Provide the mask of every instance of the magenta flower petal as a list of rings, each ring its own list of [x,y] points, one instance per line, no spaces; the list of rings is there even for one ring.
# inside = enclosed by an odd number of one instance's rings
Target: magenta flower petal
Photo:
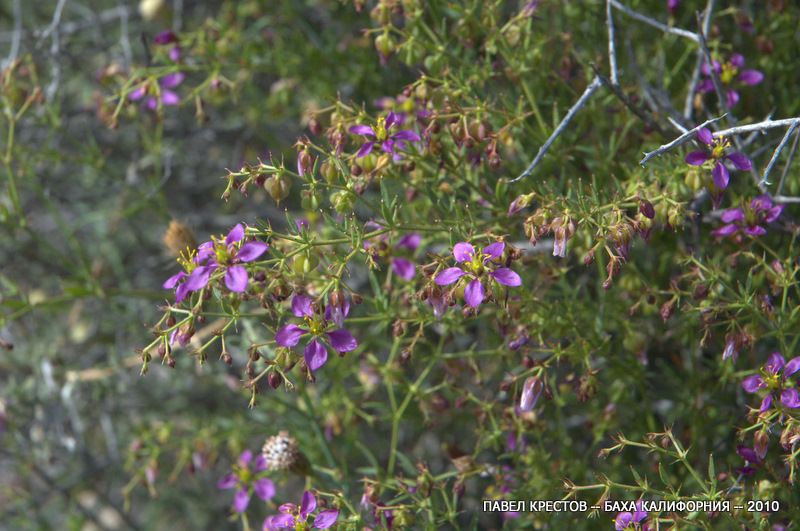
[[[466,303],[473,308],[477,308],[483,301],[485,296],[484,291],[484,287],[479,279],[475,279],[469,283],[465,289],[464,296]]]
[[[727,224],[713,231],[712,231],[711,235],[718,238],[726,237],[732,235],[738,231],[738,226],[734,224]]]
[[[210,275],[213,270],[216,269],[216,264],[213,265],[201,266],[194,269],[185,282],[186,289],[190,291],[196,291],[205,287],[208,283],[210,279]]]
[[[752,168],[752,164],[749,158],[743,154],[738,152],[734,152],[726,156],[727,159],[731,161],[738,170],[744,171],[748,171]]]
[[[247,467],[251,462],[253,457],[253,452],[248,449],[243,451],[240,455],[238,459],[238,464],[243,467]]]
[[[237,480],[235,474],[231,472],[229,472],[220,479],[217,484],[217,488],[222,489],[228,489],[232,488],[236,486]]]
[[[356,349],[358,345],[357,340],[352,336],[350,332],[344,329],[339,329],[327,333],[332,347],[338,352],[349,352]]]
[[[393,111],[390,111],[388,114],[384,124],[385,129],[388,130],[397,124],[402,122],[402,117]]]
[[[703,79],[698,83],[697,88],[697,92],[703,94],[712,92],[716,89],[714,89],[713,81],[710,79]]]
[[[250,262],[256,259],[269,249],[269,245],[259,241],[253,241],[246,243],[241,247],[236,255],[241,262]]]
[[[781,403],[785,406],[789,408],[800,408],[800,396],[796,388],[789,388],[783,390],[780,397]]]
[[[235,243],[240,241],[244,238],[245,234],[243,224],[239,223],[231,229],[226,237],[226,244],[231,245],[229,244]]]
[[[728,187],[730,176],[728,170],[722,162],[717,161],[712,171],[712,176],[715,184],[718,189],[723,190]]]
[[[234,499],[233,506],[234,511],[238,513],[244,513],[249,503],[250,498],[250,494],[248,489],[241,489],[236,492]]]
[[[159,100],[152,96],[150,96],[145,100],[144,105],[145,107],[151,111],[156,111],[158,108],[159,104]]]
[[[311,512],[315,511],[317,504],[316,499],[313,493],[307,490],[303,494],[300,509],[300,514],[301,518],[305,520]]]
[[[421,137],[415,132],[411,130],[402,130],[392,135],[392,139],[399,140],[417,142],[421,140]]]
[[[700,166],[711,157],[706,151],[693,151],[688,154],[685,158],[685,163],[695,166]]]
[[[181,100],[180,96],[176,93],[168,89],[162,89],[161,94],[161,102],[163,106],[176,106],[180,104]]]
[[[133,101],[137,101],[141,99],[145,96],[146,92],[146,84],[142,84],[128,94],[128,100]]]
[[[730,65],[735,66],[733,67],[739,68],[743,67],[745,63],[745,60],[743,55],[739,53],[733,53],[729,60]]]
[[[214,255],[214,244],[210,240],[199,245],[197,250],[197,254],[194,259],[195,264],[200,264],[206,261]]]
[[[315,339],[309,342],[304,351],[304,357],[307,367],[313,372],[319,369],[326,363],[328,355],[327,350],[323,344],[319,340]]]
[[[778,352],[773,352],[769,357],[766,364],[764,366],[765,370],[774,375],[778,373],[785,365],[785,359],[782,354]]]
[[[401,258],[393,258],[391,262],[392,269],[395,274],[403,280],[410,281],[415,275],[415,264],[409,260]]]
[[[778,205],[769,209],[766,214],[764,218],[764,222],[771,223],[778,219],[783,211],[784,207],[783,205]]]
[[[752,225],[754,226],[749,226],[744,229],[744,231],[747,235],[756,237],[765,235],[767,233],[766,229],[758,225]]]
[[[397,249],[403,248],[408,249],[414,251],[420,246],[422,238],[419,233],[409,233],[400,238],[395,246]]]
[[[708,128],[704,127],[697,130],[697,138],[702,142],[707,145],[713,145],[714,141],[712,132]]]
[[[374,142],[366,142],[359,150],[357,153],[356,157],[358,158],[362,158],[370,154],[374,146]]]
[[[297,317],[313,317],[312,299],[304,295],[297,294],[293,296],[292,305],[292,313]]]
[[[763,73],[757,70],[743,70],[739,75],[737,79],[740,83],[751,86],[759,84],[763,81],[764,77]]]
[[[282,514],[273,516],[267,518],[264,523],[264,529],[270,531],[276,529],[295,528],[295,517],[291,514]]]
[[[175,72],[175,73],[164,75],[159,81],[159,85],[164,88],[169,89],[175,88],[183,82],[185,78],[185,74],[181,72]]]
[[[457,262],[464,262],[472,260],[475,253],[474,247],[470,244],[465,242],[460,242],[454,245],[453,254]]]
[[[740,97],[737,91],[733,89],[728,89],[726,95],[727,104],[729,108],[734,106],[740,101]]]
[[[170,277],[163,283],[162,287],[165,289],[173,289],[178,283],[181,280],[187,275],[182,271]]]
[[[267,501],[271,499],[275,496],[276,492],[274,484],[270,479],[266,478],[262,478],[254,481],[254,490],[257,496],[262,500]]]
[[[275,340],[277,344],[283,347],[292,348],[298,344],[302,336],[307,333],[305,330],[294,324],[288,324],[282,328],[276,333]]]
[[[165,30],[156,34],[153,40],[154,44],[163,45],[177,42],[178,39],[175,33],[170,30]]]
[[[489,275],[499,283],[506,286],[513,287],[519,286],[522,284],[520,276],[515,272],[508,268],[499,268]]]
[[[759,413],[763,413],[767,411],[771,408],[772,404],[773,398],[771,394],[767,394],[763,399],[760,406]]]
[[[622,512],[617,515],[615,521],[615,531],[623,531],[629,528],[633,522],[633,514],[629,512]]]
[[[455,282],[466,273],[458,267],[452,267],[446,269],[442,271],[436,276],[435,281],[436,284],[444,286],[445,285],[449,285]]]
[[[743,389],[747,392],[752,394],[761,388],[767,386],[763,379],[760,375],[751,375],[743,380],[742,385]]]
[[[175,294],[175,299],[178,304],[183,301],[190,291],[185,283],[183,283],[177,287]]]
[[[261,472],[267,469],[267,464],[266,459],[263,454],[259,453],[256,458],[255,462],[254,467],[255,472]]]
[[[745,217],[744,211],[740,208],[734,208],[732,209],[728,209],[723,212],[720,219],[724,223],[732,223],[738,221],[743,221]]]
[[[783,372],[784,378],[788,378],[797,372],[800,368],[800,356],[793,358],[785,364]]]
[[[242,266],[231,266],[226,271],[224,279],[225,285],[231,292],[242,293],[246,291],[248,284],[248,274],[246,269]]]
[[[313,524],[314,528],[321,529],[326,529],[332,526],[336,521],[338,519],[339,511],[335,509],[328,509],[330,510],[321,511],[316,517]]]
[[[349,128],[349,133],[356,134],[366,136],[374,137],[375,134],[371,126],[365,125],[356,125]]]
[[[502,257],[505,249],[505,242],[496,242],[486,246],[483,250],[483,254],[488,256],[494,259],[498,259]]]
[[[643,510],[643,503],[641,499],[636,502],[636,509],[633,514],[633,518],[634,522],[638,523],[645,519],[648,513]]]

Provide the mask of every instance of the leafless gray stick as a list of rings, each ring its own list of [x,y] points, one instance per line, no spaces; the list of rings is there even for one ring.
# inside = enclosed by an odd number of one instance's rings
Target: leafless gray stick
[[[612,8],[611,5],[611,0],[607,0],[606,5],[606,17],[608,32],[609,63],[611,84],[618,85],[619,81],[616,52],[615,43],[615,31]]]
[[[781,153],[788,142],[789,139],[799,124],[796,122],[789,127],[780,143],[774,152],[764,172],[761,182],[764,185],[771,185],[768,181],[768,176],[778,159]]]
[[[798,147],[798,141],[800,141],[800,129],[795,135],[795,138],[789,152],[788,158],[781,175],[777,191],[778,195],[782,194],[783,186],[790,167],[792,163],[795,154]]]
[[[713,133],[713,137],[725,137],[735,135],[739,135],[756,131],[761,132],[776,128],[789,127],[800,122],[800,117],[791,118],[778,120],[766,120],[752,124],[737,126],[722,130]]]
[[[617,0],[609,0],[612,6],[618,10],[639,21],[654,27],[664,32],[680,36],[686,38],[695,42],[699,42],[699,38],[697,34],[684,29],[672,27],[662,23],[650,17],[644,15],[633,10],[622,4]]]
[[[564,130],[575,116],[586,104],[591,97],[602,85],[600,78],[596,76],[594,78],[577,101],[569,110],[562,120],[550,136],[539,149],[534,159],[524,171],[517,177],[508,182],[516,182],[530,175],[534,169],[540,162],[554,141]]]
[[[726,115],[724,115],[710,119],[695,127],[687,131],[672,141],[659,147],[653,151],[645,153],[644,157],[640,162],[640,166],[645,166],[648,161],[653,158],[659,156],[668,151],[692,139],[699,130],[700,129],[709,125],[722,119]]]
[[[21,0],[14,0],[13,4],[14,22],[14,28],[11,39],[11,46],[7,57],[3,65],[3,69],[9,67],[16,59],[19,52],[19,48],[22,34],[22,23]]]
[[[704,55],[702,49],[698,49],[695,67],[689,84],[683,112],[684,118],[688,121],[692,121],[693,111],[693,106],[696,89],[699,82],[701,72],[704,59]],[[715,0],[708,0],[704,15],[701,32],[705,38],[708,34],[710,29],[710,25],[714,8]]]

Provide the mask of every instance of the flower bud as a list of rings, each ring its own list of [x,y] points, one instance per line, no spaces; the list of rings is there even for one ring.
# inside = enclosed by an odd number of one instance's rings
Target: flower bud
[[[264,188],[273,199],[278,203],[284,199],[289,195],[291,188],[291,180],[288,175],[280,173],[273,175],[264,181]]]
[[[543,390],[543,383],[539,377],[529,377],[524,382],[520,398],[519,406],[521,411],[526,412],[532,410]]]
[[[283,382],[283,378],[281,374],[277,372],[270,372],[267,377],[269,386],[273,389],[277,389]]]
[[[326,159],[320,166],[320,172],[323,177],[328,184],[333,184],[337,181],[339,173],[337,169],[335,164],[330,159]]]

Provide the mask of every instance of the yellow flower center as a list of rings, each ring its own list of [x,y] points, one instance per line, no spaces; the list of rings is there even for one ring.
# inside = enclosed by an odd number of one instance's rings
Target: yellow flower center
[[[191,249],[188,247],[184,250],[179,252],[179,257],[178,255],[177,261],[186,272],[187,273],[191,273],[195,269],[196,265],[194,261],[194,258],[197,254],[196,250]]]
[[[720,159],[724,157],[726,149],[731,146],[730,141],[724,138],[716,138],[714,142],[713,146],[711,150],[711,154],[712,158],[716,159]]]
[[[484,259],[481,251],[476,251],[473,256],[471,261],[466,263],[465,264],[466,269],[472,271],[476,276],[480,276],[484,270],[484,265],[483,263]]]
[[[730,63],[724,63],[721,69],[720,80],[723,84],[728,85],[732,83],[738,73],[738,68]]]
[[[313,336],[317,336],[321,335],[324,331],[325,327],[323,323],[318,319],[312,318],[307,316],[304,318],[309,331]]]
[[[377,139],[380,143],[386,140],[388,136],[388,132],[385,126],[385,118],[380,117],[377,122],[376,126],[372,127]]]

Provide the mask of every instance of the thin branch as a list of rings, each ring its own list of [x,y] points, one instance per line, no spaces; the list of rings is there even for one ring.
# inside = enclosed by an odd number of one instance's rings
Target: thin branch
[[[788,142],[789,139],[800,124],[796,122],[789,127],[780,143],[774,152],[764,172],[761,182],[764,185],[771,185],[768,181],[768,176],[779,157],[782,151]]]
[[[719,101],[720,108],[727,116],[728,122],[732,125],[736,125],[735,117],[731,113],[728,103],[725,91],[718,74],[713,66],[713,61],[705,36],[701,31],[699,34],[699,42],[702,53],[709,68],[709,73]],[[702,29],[703,23],[698,14],[698,26]]]
[[[690,81],[684,106],[684,118],[688,121],[692,121],[694,99],[704,60],[702,49],[699,49],[694,70]],[[701,33],[705,39],[709,33],[710,27],[715,0],[708,0],[701,29]]]
[[[635,11],[622,4],[617,0],[609,0],[610,4],[615,8],[631,17],[632,18],[656,28],[664,32],[680,36],[686,38],[695,42],[699,42],[699,38],[697,34],[686,30],[669,26]]]
[[[797,149],[798,145],[798,141],[800,141],[800,129],[796,134],[785,165],[780,179],[777,191],[778,195],[782,194],[783,187],[785,179],[787,175]]]
[[[619,85],[619,80],[615,42],[615,31],[612,8],[611,5],[611,0],[607,0],[606,5],[606,19],[608,31],[609,64],[610,72],[610,77],[612,85]]]
[[[14,22],[14,29],[12,33],[10,51],[3,65],[3,68],[8,68],[16,60],[19,50],[22,33],[22,19],[21,0],[14,0],[13,4]]]
[[[623,104],[649,127],[665,137],[666,134],[660,125],[648,115],[645,109],[633,103],[629,97],[625,94],[619,86],[612,83],[608,78],[603,75],[595,65],[591,66],[596,75],[601,81]]]
[[[581,96],[570,109],[551,135],[539,149],[535,158],[525,170],[517,177],[508,182],[516,182],[530,175],[534,169],[540,162],[554,141],[566,128],[574,117],[586,104],[591,97],[602,85],[600,78],[596,76],[587,87]]]
[[[791,118],[778,120],[767,120],[751,124],[733,127],[712,133],[714,137],[724,137],[749,133],[756,131],[762,132],[771,129],[791,126],[800,122],[800,117]]]
[[[709,125],[722,119],[725,115],[707,120],[701,124],[687,131],[672,141],[659,147],[653,151],[645,153],[644,157],[640,162],[640,166],[645,166],[648,161],[655,157],[659,156],[668,151],[692,139],[700,129]]]

